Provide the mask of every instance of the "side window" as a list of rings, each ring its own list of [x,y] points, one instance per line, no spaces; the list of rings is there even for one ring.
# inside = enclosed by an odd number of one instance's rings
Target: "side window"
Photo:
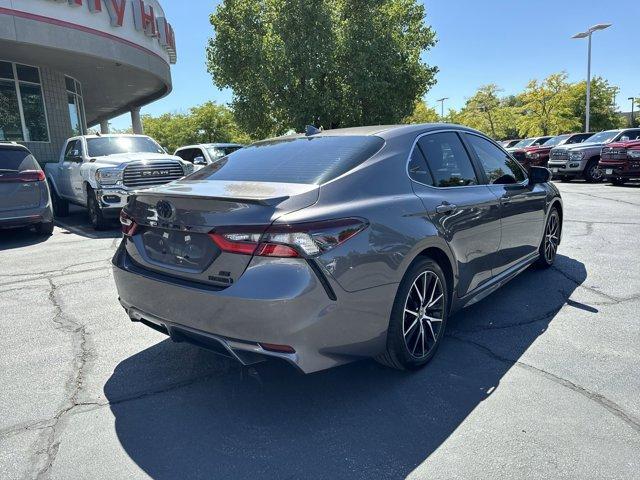
[[[433,185],[433,179],[430,173],[424,156],[421,151],[420,147],[416,144],[412,152],[408,167],[409,176],[413,180],[428,185]]]
[[[185,149],[178,151],[174,154],[186,161],[192,162],[193,154],[193,149]]]
[[[444,187],[477,185],[478,181],[470,159],[460,139],[455,132],[443,132],[423,136],[418,143],[427,161],[428,166],[433,179],[433,184],[437,187]]]
[[[67,160],[73,157],[81,154],[81,152],[79,147],[80,141],[78,140],[73,140],[68,142],[66,147],[65,150],[64,159]]]
[[[192,161],[197,157],[203,157],[204,159],[204,155],[202,151],[203,150],[198,149],[194,149],[193,152],[192,157]]]
[[[542,144],[547,141],[550,137],[542,137],[533,142],[532,146],[538,146]]]
[[[526,176],[521,166],[505,152],[486,139],[473,134],[465,134],[468,141],[478,157],[487,176],[491,184],[512,184],[521,182],[525,180]]]

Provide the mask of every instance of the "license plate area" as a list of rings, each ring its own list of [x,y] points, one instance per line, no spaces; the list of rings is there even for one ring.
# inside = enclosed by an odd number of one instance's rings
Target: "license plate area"
[[[150,260],[156,264],[197,273],[203,272],[220,254],[220,250],[206,234],[164,229],[151,227],[145,227],[140,235],[145,254]]]
[[[606,169],[605,172],[606,175],[610,175],[613,174],[613,169]]]

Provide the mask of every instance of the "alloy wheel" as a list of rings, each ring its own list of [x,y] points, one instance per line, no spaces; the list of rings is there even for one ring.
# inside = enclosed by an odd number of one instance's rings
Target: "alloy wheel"
[[[554,262],[559,242],[559,219],[557,214],[554,211],[550,216],[545,230],[544,249],[545,260],[550,264]]]
[[[596,182],[601,181],[603,177],[603,173],[601,169],[599,168],[597,164],[595,164],[589,168],[589,176],[592,180]]]
[[[406,348],[412,357],[419,359],[426,357],[440,339],[443,325],[445,302],[444,292],[440,278],[432,271],[428,270],[421,273],[414,281],[405,300],[403,320],[403,335]]]

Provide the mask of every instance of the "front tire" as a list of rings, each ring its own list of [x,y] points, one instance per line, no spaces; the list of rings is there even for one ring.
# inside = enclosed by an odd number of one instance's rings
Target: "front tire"
[[[387,367],[402,370],[413,370],[423,367],[432,359],[444,336],[449,308],[449,287],[442,270],[436,262],[429,257],[420,257],[409,269],[401,282],[394,302],[387,334],[387,350],[375,359]]]
[[[88,189],[87,194],[87,206],[89,217],[90,222],[95,230],[101,230],[107,227],[107,222],[103,215],[101,208],[99,207],[97,199],[95,193],[92,189]]]
[[[593,159],[588,162],[584,172],[584,176],[585,180],[589,183],[597,183],[603,181],[603,172],[599,169],[598,164],[598,159]]]
[[[539,257],[536,263],[537,266],[543,268],[548,268],[552,266],[555,260],[560,239],[561,228],[560,221],[560,216],[557,208],[553,207],[546,221],[544,235],[539,250]]]

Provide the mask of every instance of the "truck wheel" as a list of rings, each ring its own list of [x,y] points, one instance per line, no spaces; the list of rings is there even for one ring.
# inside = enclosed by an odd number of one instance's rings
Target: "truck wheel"
[[[58,196],[56,191],[51,182],[48,182],[52,203],[55,218],[56,217],[65,217],[69,215],[69,203],[65,200]]]
[[[104,217],[101,209],[96,198],[95,193],[92,189],[88,189],[87,194],[87,207],[90,221],[95,230],[101,230],[107,227],[107,222]]]
[[[584,177],[586,181],[590,183],[595,183],[603,181],[603,174],[602,170],[598,166],[598,159],[591,159],[587,165],[584,172]]]

